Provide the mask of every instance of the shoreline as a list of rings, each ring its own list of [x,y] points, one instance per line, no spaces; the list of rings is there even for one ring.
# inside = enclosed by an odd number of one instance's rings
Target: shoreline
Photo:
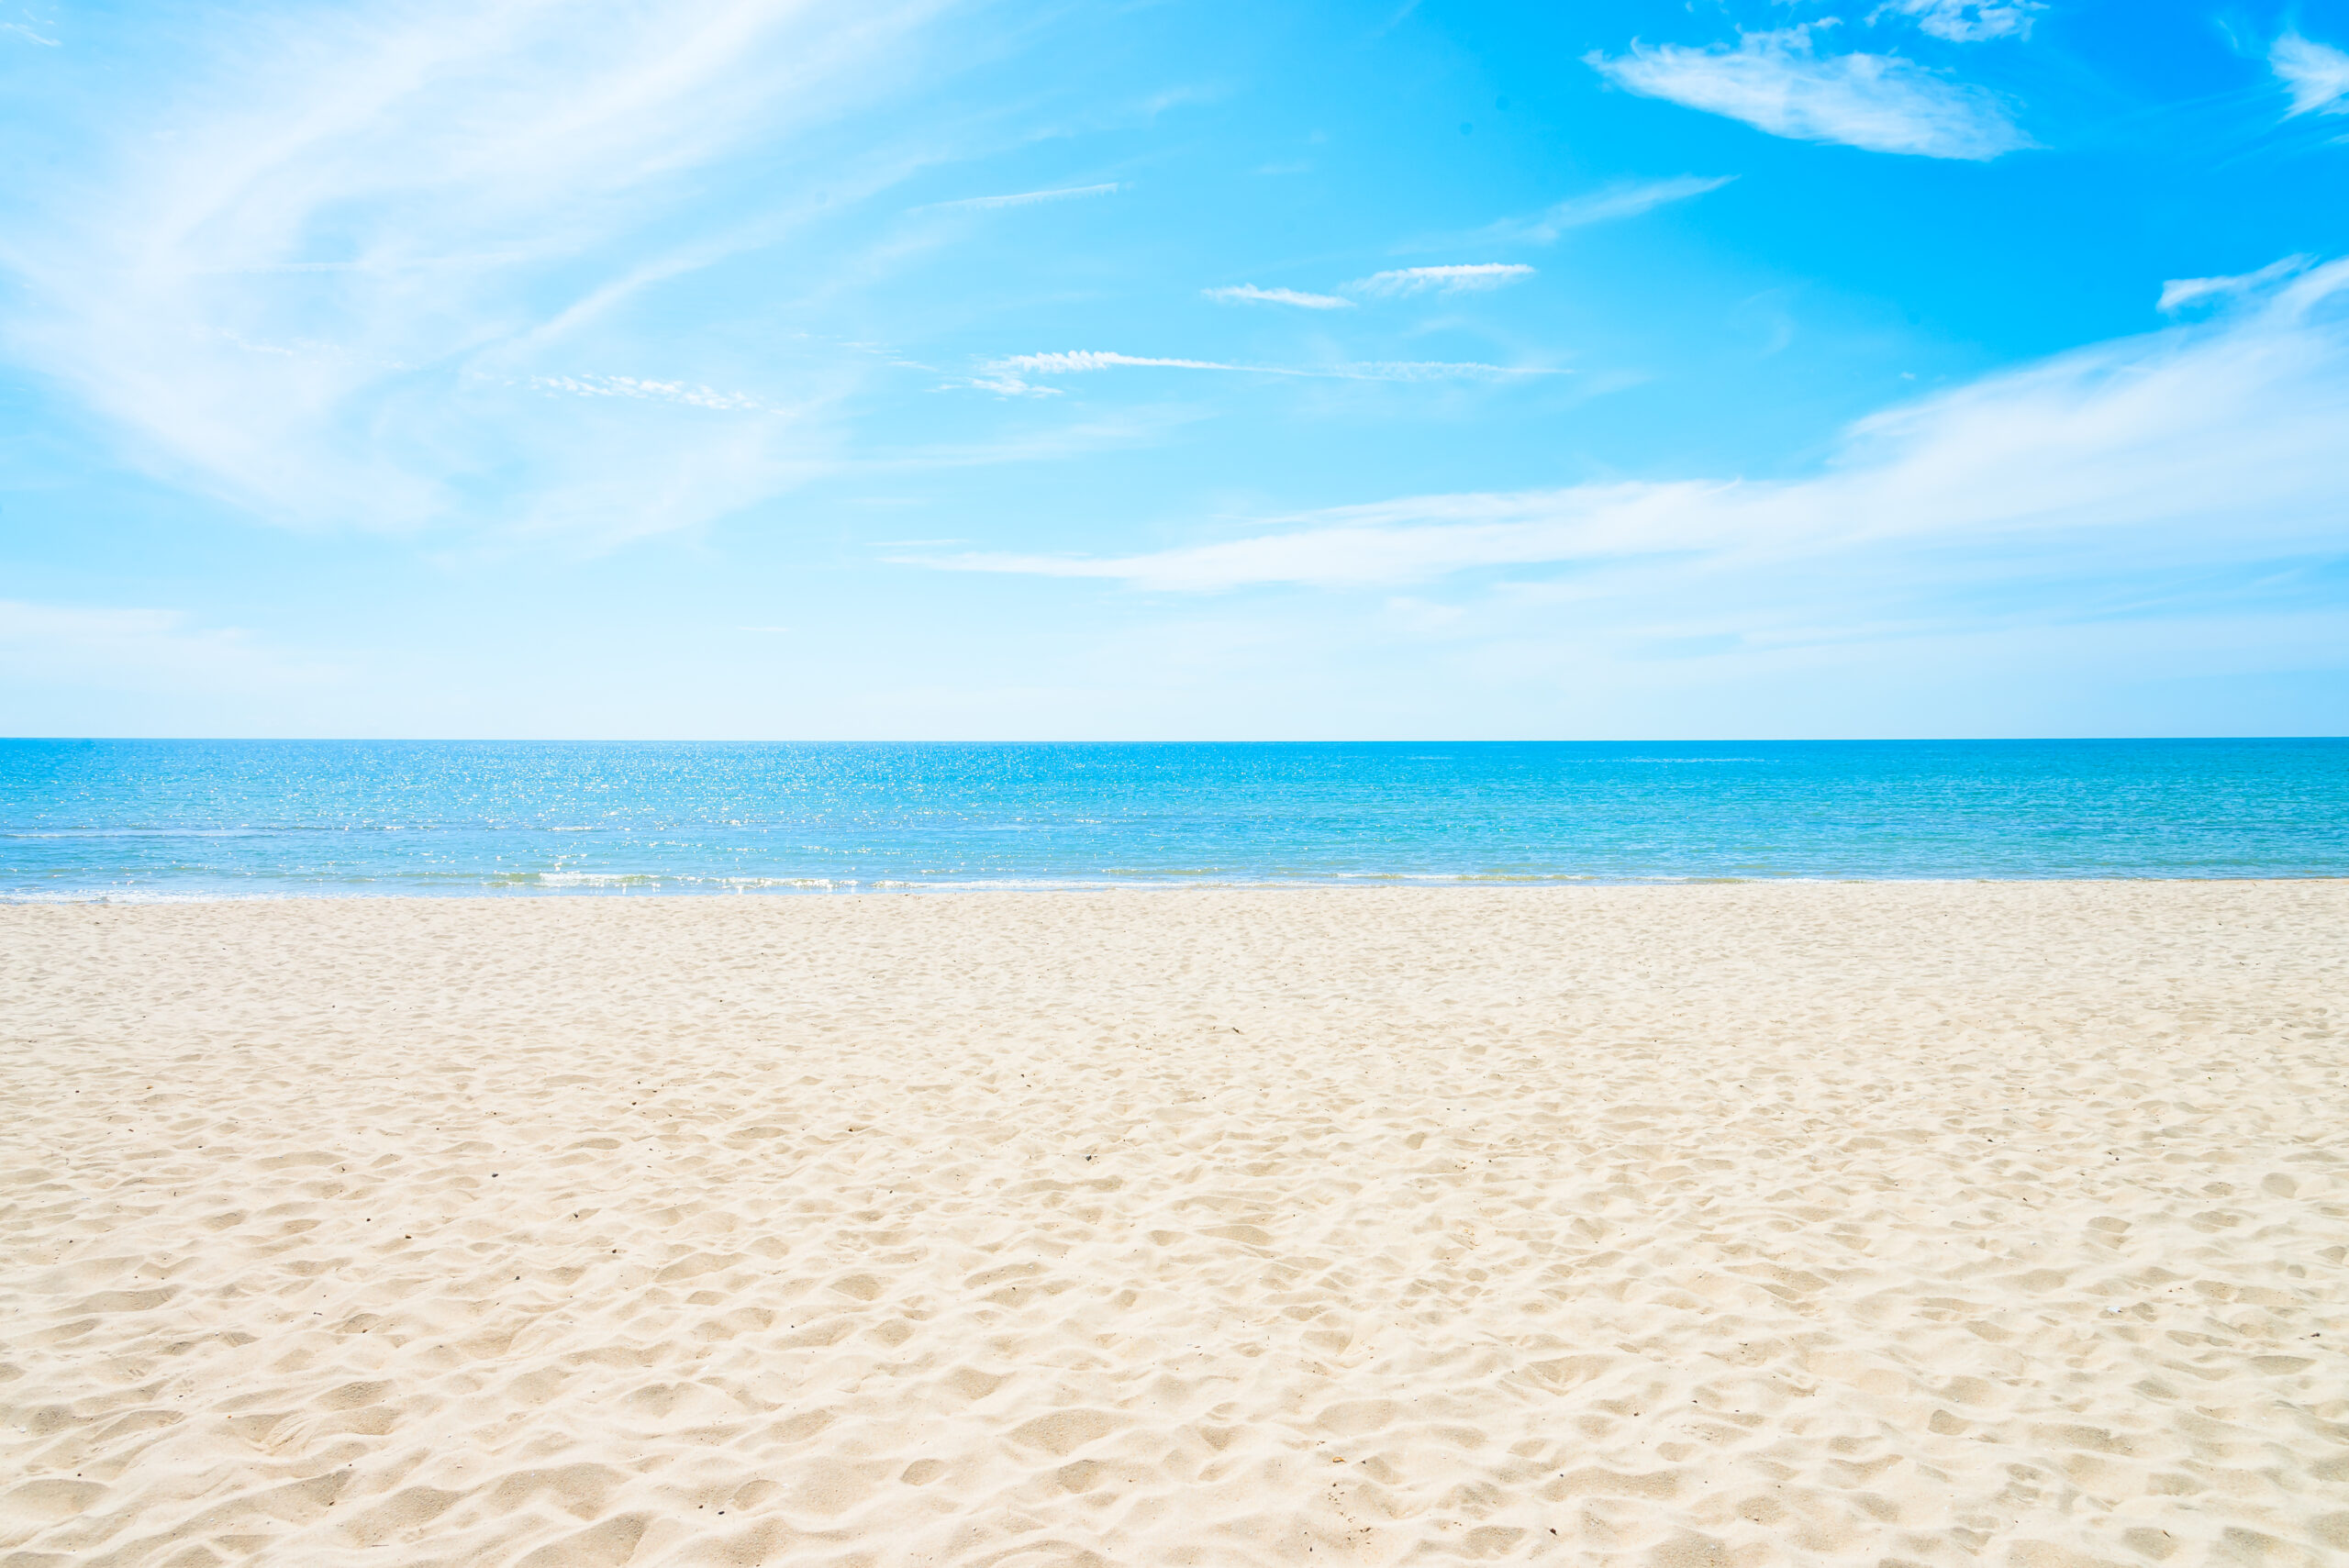
[[[1020,884],[870,883],[842,885],[733,887],[690,890],[601,886],[322,891],[0,895],[0,907],[339,902],[576,900],[607,899],[704,901],[732,898],[785,899],[951,895],[1216,894],[1390,892],[1569,892],[1580,890],[1725,886],[1980,886],[2297,885],[2349,883],[2349,877],[2326,872],[2232,876],[2189,874],[2111,876],[2035,875],[1901,876],[1472,877],[1384,875],[1339,882],[1297,881],[1249,882],[1042,881]]]

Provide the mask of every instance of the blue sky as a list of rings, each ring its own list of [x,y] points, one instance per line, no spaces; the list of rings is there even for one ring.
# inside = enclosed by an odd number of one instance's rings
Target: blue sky
[[[1640,737],[2333,733],[2349,729],[2349,5],[2221,6],[2068,0],[1406,5],[797,3],[78,6],[0,1],[0,732],[53,734],[990,738]]]

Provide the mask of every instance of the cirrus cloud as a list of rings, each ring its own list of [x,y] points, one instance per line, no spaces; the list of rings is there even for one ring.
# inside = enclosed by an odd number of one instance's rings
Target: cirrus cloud
[[[1336,295],[1306,292],[1279,287],[1264,288],[1251,284],[1209,287],[1201,291],[1205,296],[1221,303],[1245,304],[1250,303],[1277,304],[1309,309],[1323,310],[1353,307],[1354,302]]]
[[[1785,483],[1717,479],[1580,485],[1554,490],[1418,496],[1294,516],[1256,536],[1130,556],[1096,558],[981,552],[919,562],[952,570],[1102,579],[1157,591],[1209,592],[1279,584],[1355,588],[1416,584],[1469,569],[1671,559],[1709,573],[1790,561],[1908,550],[1946,561],[1952,552],[1976,549],[2005,572],[2062,555],[2098,570],[2125,538],[2132,561],[2254,561],[2338,552],[2340,517],[2349,511],[2349,462],[2339,439],[2349,407],[2349,260],[2320,267],[2221,321],[2094,346],[1864,419],[1851,428],[1822,473]]]
[[[2302,272],[2313,265],[2316,258],[2304,254],[2288,256],[2245,274],[2168,280],[2165,283],[2155,308],[2167,315],[2195,304],[2223,300],[2254,293]]]
[[[1955,160],[1984,161],[2035,144],[2013,121],[2001,99],[1983,88],[1954,82],[1901,57],[1864,53],[1820,54],[1813,49],[1809,27],[1743,35],[1734,49],[1634,44],[1620,58],[1593,51],[1585,61],[1627,91],[1742,121],[1770,134],[1792,139],[1842,144],[1868,150]]]
[[[1124,188],[1120,183],[1112,182],[1073,187],[1047,189],[1013,194],[969,197],[933,203],[911,210],[918,212],[961,210],[991,210],[1090,198],[1113,195]]]
[[[98,689],[205,692],[224,685],[269,687],[328,682],[339,673],[337,667],[286,655],[244,629],[204,626],[185,611],[143,607],[98,606],[0,600],[0,671],[23,692],[55,684]]]
[[[1733,182],[1735,176],[1706,177],[1686,175],[1658,180],[1620,183],[1588,194],[1561,201],[1532,218],[1502,221],[1480,232],[1479,239],[1542,245],[1553,243],[1563,234],[1572,229],[1638,217],[1656,208],[1710,193]]]
[[[231,13],[173,54],[152,94],[119,97],[115,73],[69,61],[49,89],[72,153],[12,182],[0,199],[0,348],[100,417],[137,464],[251,515],[295,526],[408,531],[433,527],[606,540],[699,525],[798,484],[834,457],[832,433],[812,413],[838,403],[864,372],[853,364],[753,368],[770,385],[727,395],[693,382],[562,375],[548,361],[617,351],[631,307],[675,282],[811,223],[833,201],[878,190],[924,160],[898,145],[843,161],[818,136],[904,88],[891,54],[947,0],[885,0],[871,9],[796,0],[685,0],[658,13],[608,0],[556,7],[420,0],[384,10],[300,5],[286,12]],[[754,217],[712,207],[687,222],[680,209],[759,149],[763,206]],[[737,374],[741,356],[716,341],[709,369]]]
[[[1526,264],[1497,262],[1424,266],[1384,271],[1345,285],[1352,290],[1382,298],[1432,292],[1442,295],[1495,290],[1535,275],[1536,269]]]
[[[1898,14],[1915,17],[1920,29],[1930,35],[1953,42],[1976,42],[2004,38],[2028,38],[2035,12],[2046,8],[2036,0],[1889,0],[1876,15]]]
[[[1570,373],[1561,368],[1542,366],[1505,366],[1475,361],[1350,361],[1308,366],[1247,364],[1175,357],[1139,356],[1103,350],[1063,350],[1007,356],[987,361],[977,375],[962,384],[1004,395],[1057,395],[1057,388],[1034,385],[1028,377],[1080,374],[1123,368],[1232,373],[1282,378],[1407,384],[1454,381],[1498,382]]]
[[[2349,54],[2288,29],[2271,45],[2269,59],[2271,69],[2291,94],[2292,102],[2288,117],[2315,112],[2330,115],[2349,113]]]

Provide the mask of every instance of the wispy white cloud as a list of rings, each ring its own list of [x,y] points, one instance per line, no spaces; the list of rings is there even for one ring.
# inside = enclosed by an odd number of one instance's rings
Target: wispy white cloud
[[[1014,207],[1114,195],[1125,187],[1121,183],[1114,182],[1074,187],[1041,190],[1023,193],[970,197],[930,204],[912,209],[916,211],[983,210]]]
[[[1493,290],[1533,276],[1537,269],[1526,264],[1498,262],[1427,266],[1384,271],[1344,286],[1373,296],[1387,297],[1433,292],[1444,295]]]
[[[1914,17],[1920,29],[1930,35],[1954,42],[1975,42],[2005,38],[2028,38],[2035,13],[2046,8],[2037,0],[1888,0],[1870,19],[1891,13]]]
[[[591,375],[533,376],[528,384],[540,392],[593,397],[614,397],[658,401],[719,411],[782,412],[745,394],[719,392],[707,386],[676,382],[659,382],[624,376]]]
[[[89,688],[143,691],[207,690],[224,685],[279,687],[318,683],[337,675],[335,668],[290,657],[242,629],[203,626],[184,611],[154,608],[79,606],[0,600],[0,673],[22,690]]]
[[[962,380],[942,384],[941,390],[965,388],[992,393],[999,396],[1051,397],[1062,395],[1059,388],[1033,384],[1019,376],[1005,372],[983,371],[979,373]]]
[[[1534,217],[1502,221],[1481,232],[1478,239],[1548,245],[1571,229],[1638,217],[1657,207],[1707,194],[1731,183],[1736,176],[1704,177],[1687,175],[1659,180],[1618,183],[1555,204]]]
[[[1251,284],[1209,287],[1201,291],[1205,296],[1224,303],[1256,303],[1275,304],[1319,310],[1351,308],[1354,302],[1340,296],[1305,292],[1285,288],[1264,288]]]
[[[2287,30],[2270,46],[2269,61],[2272,71],[2291,94],[2290,117],[2314,112],[2331,115],[2349,113],[2349,52],[2308,39],[2294,30]]]
[[[2169,280],[2165,283],[2156,307],[2164,313],[2173,313],[2193,304],[2226,300],[2259,291],[2301,272],[2313,265],[2316,258],[2304,254],[2288,256],[2246,274]]]
[[[1864,53],[1820,54],[1814,50],[1809,27],[1743,35],[1734,49],[1634,44],[1623,57],[1590,53],[1586,61],[1627,91],[1740,120],[1777,137],[1848,145],[1868,150],[1980,161],[2035,144],[2014,123],[2001,99],[1978,86],[1954,82],[1901,57]]]
[[[0,33],[22,39],[38,45],[53,48],[60,47],[61,40],[43,35],[25,24],[7,22],[0,24]]]
[[[1234,364],[1183,358],[1135,356],[1114,351],[1070,350],[1008,356],[989,362],[989,369],[1035,374],[1062,374],[1087,373],[1120,367],[1165,368],[1212,371],[1232,371],[1249,368]]]
[[[1036,386],[1028,377],[1081,374],[1122,368],[1163,369],[1241,373],[1271,377],[1408,384],[1444,381],[1501,381],[1569,373],[1556,367],[1510,367],[1474,361],[1351,361],[1318,366],[1285,366],[1239,363],[1172,357],[1135,356],[1114,351],[1068,350],[1002,357],[986,362],[978,375],[963,384],[1005,395],[1054,395],[1057,389]]]
[[[676,279],[813,221],[822,195],[850,200],[918,166],[918,157],[880,132],[847,161],[814,133],[903,89],[899,44],[946,0],[686,0],[656,12],[611,0],[560,7],[427,0],[383,12],[335,7],[230,16],[173,65],[166,88],[132,101],[93,77],[81,110],[75,158],[13,179],[0,203],[0,345],[112,424],[142,465],[251,513],[298,525],[505,529],[609,538],[696,525],[802,481],[837,440],[816,415],[865,373],[859,364],[763,362],[759,400],[802,417],[734,422],[674,419],[651,408],[686,399],[606,387],[562,408],[529,384],[550,357],[627,352],[628,311]],[[762,155],[760,211],[752,219],[707,205],[708,181],[752,148]],[[707,361],[732,373],[742,359],[732,340],[708,344]]]
[[[1819,476],[1777,484],[1724,480],[1598,484],[1547,491],[1421,496],[1275,519],[1272,531],[1217,543],[1111,558],[976,553],[923,562],[946,569],[1112,580],[1142,588],[1197,592],[1279,584],[1357,587],[1410,584],[1472,568],[1672,560],[1702,573],[1889,549],[1978,550],[2000,570],[2026,570],[2055,554],[2104,563],[2124,537],[2132,560],[2188,562],[2338,551],[2340,517],[2349,509],[2349,460],[2339,436],[2349,421],[2349,261],[2333,261],[2233,317],[2076,351],[1859,422]]]

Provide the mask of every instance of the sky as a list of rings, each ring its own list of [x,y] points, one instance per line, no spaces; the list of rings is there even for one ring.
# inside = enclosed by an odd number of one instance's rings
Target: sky
[[[2339,734],[2349,731],[2349,6],[2042,0],[1140,3],[743,0],[0,4],[0,734],[48,735],[1185,740]]]

